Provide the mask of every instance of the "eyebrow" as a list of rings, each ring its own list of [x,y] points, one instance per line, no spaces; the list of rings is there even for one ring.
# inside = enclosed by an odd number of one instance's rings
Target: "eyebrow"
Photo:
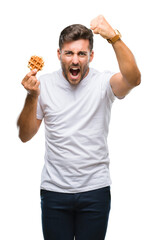
[[[74,52],[70,50],[66,50],[63,52],[68,53],[74,53]],[[89,52],[85,51],[79,51],[78,54],[81,53],[87,54]]]
[[[79,51],[79,53],[82,53],[87,54],[89,52],[85,51]]]
[[[69,50],[65,50],[64,53],[73,53],[73,52]]]

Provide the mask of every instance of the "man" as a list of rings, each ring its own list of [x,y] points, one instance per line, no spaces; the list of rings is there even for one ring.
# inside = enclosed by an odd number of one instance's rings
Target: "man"
[[[91,30],[79,24],[69,26],[62,31],[59,40],[59,48],[57,52],[61,65],[61,70],[41,76],[39,81],[36,77],[36,71],[34,70],[28,73],[23,80],[22,84],[28,92],[24,107],[18,120],[19,132],[20,139],[24,142],[29,141],[37,132],[44,117],[45,125],[45,135],[46,141],[45,164],[42,172],[41,187],[41,197],[42,219],[43,232],[45,240],[74,240],[95,240],[102,240],[105,238],[110,208],[110,186],[111,182],[109,172],[109,157],[107,143],[108,127],[110,119],[110,115],[111,107],[115,97],[122,98],[129,93],[131,89],[140,84],[140,74],[133,55],[126,45],[122,42],[120,34],[111,27],[104,17],[100,15],[91,21]],[[100,73],[94,69],[89,68],[89,64],[92,60],[94,55],[93,48],[93,36],[92,29],[95,34],[99,34],[110,42],[115,52],[119,66],[120,72],[115,74],[110,72],[106,72]]]

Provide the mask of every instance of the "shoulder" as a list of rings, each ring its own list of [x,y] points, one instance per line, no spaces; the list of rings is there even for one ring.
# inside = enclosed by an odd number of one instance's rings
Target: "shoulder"
[[[103,72],[98,71],[92,68],[91,70],[91,74],[92,78],[94,78],[98,84],[98,82],[101,84],[102,88],[107,87],[108,84],[110,84],[110,80],[111,78],[115,73],[116,72],[112,72],[108,70],[104,70]]]
[[[111,100],[111,102],[113,102],[115,98],[115,96],[113,92],[111,87],[110,80],[111,79],[114,74],[115,76],[115,72],[112,72],[108,70],[104,70],[103,72],[100,72],[96,70],[93,71],[93,75],[95,79],[95,80],[100,87],[103,98],[106,96],[107,98]]]
[[[101,71],[100,76],[102,79],[102,80],[106,81],[104,80],[109,81],[111,78],[115,73],[108,70],[106,70],[102,72]]]

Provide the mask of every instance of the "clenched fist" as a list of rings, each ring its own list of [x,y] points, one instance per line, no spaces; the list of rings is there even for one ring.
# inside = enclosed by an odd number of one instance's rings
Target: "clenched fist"
[[[37,79],[36,77],[37,71],[35,68],[34,70],[30,71],[24,78],[21,83],[28,92],[31,95],[36,97],[39,96],[40,92],[40,91],[39,87],[40,83]]]
[[[112,38],[116,35],[114,30],[102,15],[99,15],[99,16],[93,19],[90,24],[91,28],[95,34],[100,34],[103,38],[108,39]]]

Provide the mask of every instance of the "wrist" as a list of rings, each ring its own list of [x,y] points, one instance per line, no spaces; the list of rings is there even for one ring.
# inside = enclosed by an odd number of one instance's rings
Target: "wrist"
[[[118,30],[114,30],[114,34],[115,33],[113,37],[107,39],[108,42],[112,44],[113,44],[120,39],[121,39],[121,35],[119,31]]]
[[[116,35],[116,33],[114,29],[113,28],[110,32],[110,33],[107,39],[111,39],[115,37]]]
[[[39,94],[33,93],[29,91],[27,91],[27,97],[31,99],[38,99]]]

